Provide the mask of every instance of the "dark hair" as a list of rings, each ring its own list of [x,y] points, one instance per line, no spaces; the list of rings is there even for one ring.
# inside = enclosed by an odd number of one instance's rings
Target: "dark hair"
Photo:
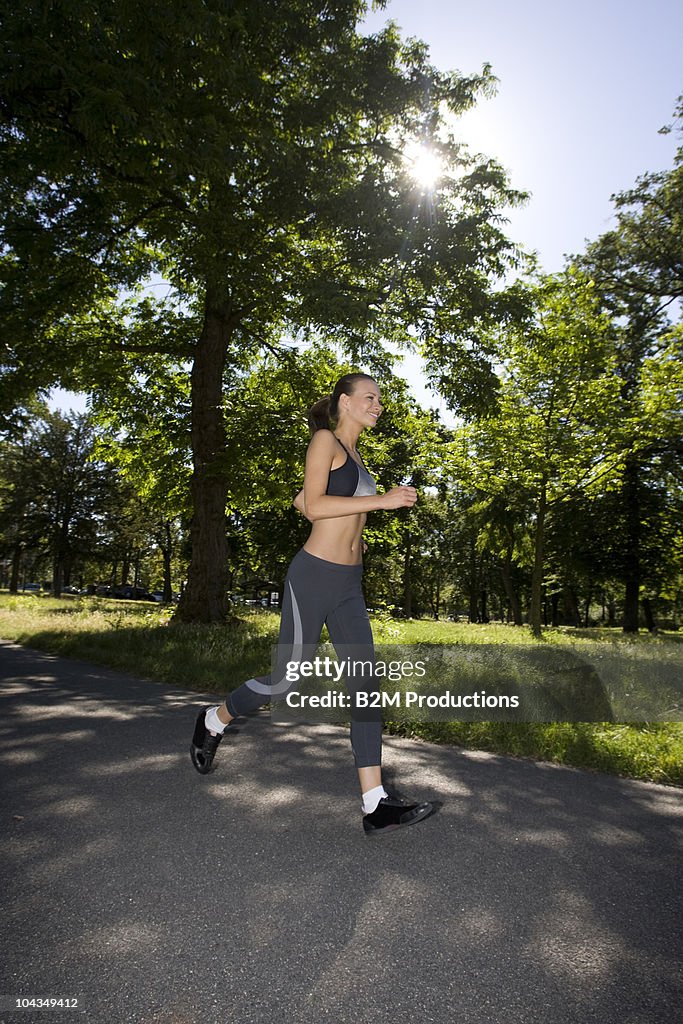
[[[357,372],[346,374],[339,379],[335,385],[332,393],[316,402],[308,411],[308,423],[312,434],[321,429],[330,429],[330,422],[338,420],[338,407],[339,399],[342,394],[351,395],[355,390],[356,382],[361,379],[374,380],[371,376],[364,373]]]

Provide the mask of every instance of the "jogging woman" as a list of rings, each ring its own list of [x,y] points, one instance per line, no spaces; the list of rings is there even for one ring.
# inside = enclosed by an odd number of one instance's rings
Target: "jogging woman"
[[[373,638],[362,592],[362,534],[368,512],[412,507],[418,498],[414,488],[402,485],[380,495],[358,452],[355,445],[362,431],[374,427],[382,411],[377,383],[367,374],[353,373],[341,377],[331,394],[309,409],[309,424],[313,435],[307,453],[303,489],[293,502],[312,524],[311,534],[290,565],[285,582],[276,668],[269,675],[251,679],[229,694],[224,704],[203,707],[198,716],[191,746],[191,760],[199,773],[209,774],[216,750],[231,722],[272,700],[283,699],[292,684],[285,682],[286,662],[301,661],[318,644],[324,623],[336,650],[356,661],[374,660]],[[387,793],[382,784],[381,767],[382,724],[380,711],[354,709],[351,713],[351,742],[362,795],[363,825],[366,835],[382,835],[423,820],[433,810],[431,803],[410,803]],[[376,681],[346,679],[353,707],[356,690],[377,691]]]

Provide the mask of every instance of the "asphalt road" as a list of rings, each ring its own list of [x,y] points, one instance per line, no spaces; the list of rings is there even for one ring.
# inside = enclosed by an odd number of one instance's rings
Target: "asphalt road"
[[[69,1020],[99,1024],[325,1024],[424,1024],[672,1024],[683,1003],[681,947],[681,791],[557,767],[386,738],[387,776],[403,791],[440,802],[438,813],[412,829],[375,842],[365,839],[346,730],[330,726],[276,727],[264,712],[247,720],[219,749],[214,774],[202,778],[191,767],[187,751],[200,696],[1,642],[0,647],[0,723],[2,898],[0,996],[79,998],[82,1011],[0,1011],[3,1024]]]

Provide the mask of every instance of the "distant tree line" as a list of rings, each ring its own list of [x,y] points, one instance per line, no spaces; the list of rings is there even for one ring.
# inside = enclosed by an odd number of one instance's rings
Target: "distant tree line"
[[[452,430],[411,400],[406,383],[391,373],[381,383],[387,408],[375,431],[363,438],[364,456],[383,488],[407,479],[421,490],[416,508],[393,516],[372,515],[367,526],[366,587],[369,606],[395,614],[525,624],[587,626],[627,626],[628,532],[625,526],[624,471],[634,451],[643,458],[642,525],[638,625],[678,628],[683,592],[683,495],[671,385],[657,380],[672,358],[668,348],[648,368],[641,405],[652,410],[641,423],[629,423],[619,412],[622,395],[609,319],[601,315],[593,284],[576,270],[533,285],[535,300],[543,304],[542,331],[534,338],[528,327],[516,340],[508,333],[498,392],[488,412]],[[166,591],[167,599],[185,585],[190,555],[189,443],[183,451],[187,411],[181,400],[169,422],[169,403],[159,402],[154,416],[145,402],[132,400],[138,384],[128,386],[85,416],[62,416],[36,407],[23,413],[28,421],[5,440],[0,461],[0,549],[6,584],[16,590],[22,578],[48,575],[54,594],[73,583],[129,584]],[[230,408],[230,436],[225,452],[231,481],[226,514],[227,592],[247,596],[259,582],[281,587],[287,565],[309,528],[290,503],[300,483],[308,434],[304,411],[342,371],[333,351],[316,346],[283,360],[271,355],[233,381],[225,399]]]

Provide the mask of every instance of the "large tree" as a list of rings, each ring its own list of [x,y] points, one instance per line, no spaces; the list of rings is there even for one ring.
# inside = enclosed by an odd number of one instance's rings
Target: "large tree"
[[[276,346],[284,330],[335,330],[355,357],[377,355],[377,342],[388,334],[408,340],[407,323],[443,364],[468,365],[466,329],[500,307],[500,295],[489,296],[490,277],[504,269],[510,248],[494,216],[497,207],[515,200],[498,166],[470,163],[444,119],[465,110],[492,81],[489,71],[467,78],[435,71],[422,44],[402,42],[394,28],[366,38],[355,30],[366,5],[358,0],[153,0],[142,6],[129,0],[76,0],[68,5],[31,1],[3,9],[3,49],[0,58],[0,144],[4,169],[0,197],[4,286],[0,298],[3,321],[5,405],[32,389],[59,382],[93,388],[106,375],[148,371],[148,360],[161,352],[185,368],[191,379],[192,505],[192,562],[179,616],[213,621],[224,616],[227,565],[224,377],[227,366],[242,365],[263,346]],[[460,173],[445,181],[435,208],[408,175],[403,153],[408,140],[430,140]],[[176,301],[161,304],[129,296],[155,273],[173,287]]]
[[[622,456],[623,440],[619,423],[614,421],[618,387],[613,371],[609,318],[600,310],[592,283],[574,269],[544,279],[529,287],[529,306],[534,312],[527,324],[506,332],[498,343],[501,356],[500,385],[495,412],[462,429],[463,475],[478,498],[480,509],[485,515],[491,541],[497,535],[491,528],[497,523],[502,558],[522,552],[513,528],[513,519],[528,529],[531,536],[531,598],[529,619],[533,634],[540,635],[542,620],[542,588],[544,580],[548,523],[556,507],[616,469]]]
[[[50,560],[53,595],[59,596],[64,585],[70,583],[73,566],[97,545],[99,528],[105,518],[112,492],[111,475],[104,466],[93,459],[94,433],[89,417],[46,412],[43,419],[34,421],[19,442],[5,442],[0,459],[0,545],[12,553],[13,569],[10,589],[17,590],[19,561],[23,551]]]
[[[681,458],[683,438],[680,426],[680,385],[683,348],[681,331],[672,330],[672,322],[679,316],[679,304],[683,294],[683,152],[680,148],[671,171],[647,174],[638,180],[634,188],[615,196],[616,227],[598,238],[579,261],[596,282],[596,290],[615,324],[616,371],[621,383],[621,418],[631,426],[631,451],[625,463],[620,485],[623,509],[622,558],[625,593],[624,631],[637,633],[639,626],[639,603],[644,577],[648,492],[653,468],[663,456]],[[663,386],[653,392],[653,380]],[[672,383],[678,377],[678,394]],[[665,400],[663,385],[670,390]]]

